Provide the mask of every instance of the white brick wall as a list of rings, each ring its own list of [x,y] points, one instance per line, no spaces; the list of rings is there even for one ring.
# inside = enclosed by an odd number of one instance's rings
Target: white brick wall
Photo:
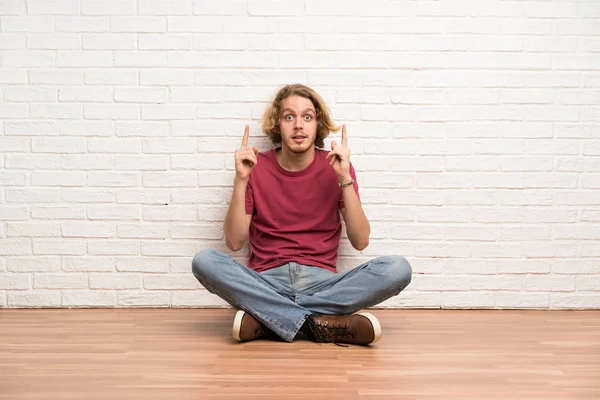
[[[251,142],[264,150],[270,147],[258,127],[266,103],[281,84],[296,82],[312,85],[326,98],[337,123],[346,123],[365,210],[372,223],[371,245],[359,253],[345,239],[340,247],[339,269],[347,270],[378,255],[402,254],[414,265],[414,281],[402,295],[384,302],[383,307],[600,309],[600,9],[594,0],[517,1],[489,0],[392,1],[148,0],[2,0],[0,6],[0,307],[156,307],[227,306],[222,300],[202,289],[189,271],[194,253],[208,246],[224,250],[222,226],[234,174],[233,156],[246,123],[251,123]],[[229,253],[244,262],[247,253]]]

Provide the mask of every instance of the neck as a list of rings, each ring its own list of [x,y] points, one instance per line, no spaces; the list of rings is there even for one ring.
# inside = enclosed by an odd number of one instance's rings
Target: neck
[[[281,151],[276,152],[277,159],[281,167],[286,170],[291,171],[299,171],[304,169],[308,167],[312,162],[314,158],[315,154],[315,150],[314,145],[306,151],[302,153],[295,153],[291,151],[287,147],[282,145]]]

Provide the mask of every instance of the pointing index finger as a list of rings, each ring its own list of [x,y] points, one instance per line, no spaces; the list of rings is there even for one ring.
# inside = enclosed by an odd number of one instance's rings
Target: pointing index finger
[[[342,147],[347,147],[347,141],[346,124],[342,125]]]
[[[242,141],[242,147],[244,147],[248,146],[249,134],[249,125],[246,125],[245,128],[244,135]]]

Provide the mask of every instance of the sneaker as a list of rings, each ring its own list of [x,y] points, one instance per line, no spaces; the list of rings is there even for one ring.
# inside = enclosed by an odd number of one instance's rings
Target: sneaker
[[[350,315],[312,315],[308,317],[307,322],[308,328],[306,333],[314,342],[330,342],[335,344],[344,343],[365,345],[376,342],[381,338],[382,332],[381,325],[375,316],[369,313],[357,313]]]
[[[265,336],[265,329],[261,323],[257,321],[254,317],[244,311],[240,310],[236,313],[234,320],[232,332],[233,339],[240,342],[254,340]]]

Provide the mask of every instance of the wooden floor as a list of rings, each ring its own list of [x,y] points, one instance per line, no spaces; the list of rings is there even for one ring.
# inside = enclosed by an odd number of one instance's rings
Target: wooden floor
[[[238,344],[231,339],[232,310],[174,309],[118,309],[20,310],[0,309],[0,399],[381,399],[600,399],[600,311],[518,311],[372,310],[383,325],[383,337],[376,345],[368,347],[352,346],[347,348],[298,340],[290,343],[263,340]]]

